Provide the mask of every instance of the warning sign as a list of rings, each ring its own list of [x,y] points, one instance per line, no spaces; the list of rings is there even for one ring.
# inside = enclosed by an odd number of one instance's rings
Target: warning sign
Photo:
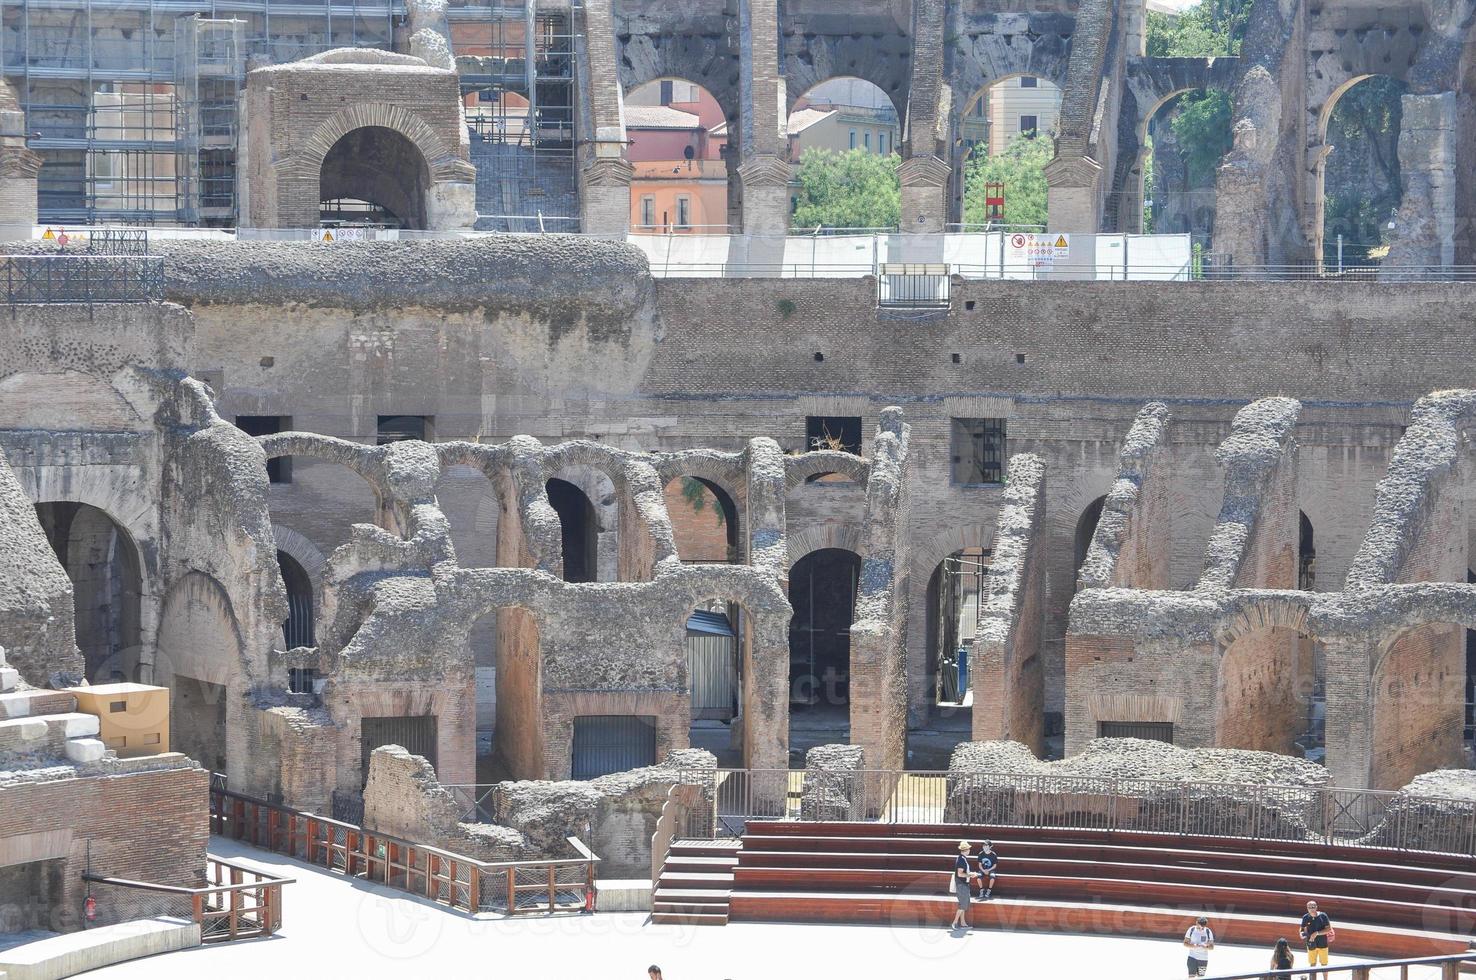
[[[1070,252],[1070,236],[1066,234],[1023,234],[1017,233],[1010,236],[1009,245],[1012,252],[1012,264],[1022,264],[1033,269],[1051,269],[1057,260],[1069,258]]]
[[[323,228],[317,229],[315,240],[319,242],[351,241],[363,241],[368,239],[367,229],[361,228],[352,228],[340,227],[338,228]]]

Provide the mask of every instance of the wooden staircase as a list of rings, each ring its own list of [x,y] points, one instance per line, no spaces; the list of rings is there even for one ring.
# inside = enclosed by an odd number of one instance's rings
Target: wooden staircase
[[[954,912],[950,875],[958,840],[992,839],[1001,856],[1000,881],[993,900],[974,904],[970,919],[976,927],[1177,937],[1197,913],[1209,914],[1222,941],[1268,944],[1295,927],[1307,898],[1316,898],[1335,916],[1342,950],[1373,956],[1426,956],[1465,951],[1476,927],[1476,859],[1345,846],[1106,831],[936,825],[750,821],[740,847],[725,845],[723,883],[702,886],[724,896],[722,921],[872,922],[906,926],[943,926]],[[683,843],[668,861],[672,888],[691,894],[701,876],[715,879],[714,865],[685,863],[691,858],[718,854],[717,845]]]
[[[673,841],[661,870],[652,898],[652,921],[656,923],[699,925],[726,925],[729,919],[729,908],[740,845],[738,840]]]

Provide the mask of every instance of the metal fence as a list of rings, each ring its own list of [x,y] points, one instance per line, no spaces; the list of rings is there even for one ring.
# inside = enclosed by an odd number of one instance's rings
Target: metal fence
[[[163,258],[143,255],[0,255],[0,287],[8,305],[77,303],[88,304],[158,302],[164,299]]]
[[[710,786],[711,811],[687,816],[682,834],[695,837],[740,837],[751,820],[843,820],[906,824],[946,824],[1125,831],[1379,847],[1403,850],[1476,855],[1476,801],[1415,797],[1393,792],[1332,788],[1043,775],[987,774],[954,775],[944,772],[867,771],[809,776],[800,770],[719,770],[682,776],[683,781]]]

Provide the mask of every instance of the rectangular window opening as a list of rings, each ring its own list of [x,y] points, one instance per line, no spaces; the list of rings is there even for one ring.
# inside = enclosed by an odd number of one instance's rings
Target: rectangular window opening
[[[952,422],[952,482],[957,485],[997,484],[1003,481],[1006,449],[1006,419],[986,419],[954,418]]]
[[[432,438],[433,416],[405,415],[396,415],[392,416],[380,415],[377,421],[377,445],[381,445],[410,440],[429,442]]]
[[[259,416],[244,415],[235,417],[235,425],[247,434],[256,437],[276,434],[292,430],[292,416]],[[277,484],[290,484],[292,480],[292,457],[278,457],[267,462],[268,483]]]
[[[805,451],[831,450],[845,452],[858,456],[862,455],[862,418],[858,416],[807,416]],[[810,477],[806,482],[850,482],[850,477],[842,474],[830,473]]]
[[[1037,135],[1038,127],[1038,116],[1034,115],[1022,115],[1019,119],[1019,131],[1022,136],[1026,136],[1033,137]]]
[[[1142,722],[1098,721],[1098,738],[1133,738],[1173,743],[1174,724],[1170,722]]]

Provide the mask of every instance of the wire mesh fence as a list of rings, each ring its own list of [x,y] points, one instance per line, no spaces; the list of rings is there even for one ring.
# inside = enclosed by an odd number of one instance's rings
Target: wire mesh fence
[[[816,773],[794,770],[721,770],[682,774],[682,780],[708,789],[703,806],[687,812],[680,833],[689,838],[741,837],[752,820],[871,821],[893,824],[948,824],[1138,832],[1363,846],[1469,855],[1476,854],[1476,801],[1419,797],[1371,790],[1075,776],[886,771]]]
[[[144,255],[2,255],[0,259],[0,285],[5,303],[10,305],[75,303],[80,304],[130,303],[158,302],[164,299],[163,258]]]

